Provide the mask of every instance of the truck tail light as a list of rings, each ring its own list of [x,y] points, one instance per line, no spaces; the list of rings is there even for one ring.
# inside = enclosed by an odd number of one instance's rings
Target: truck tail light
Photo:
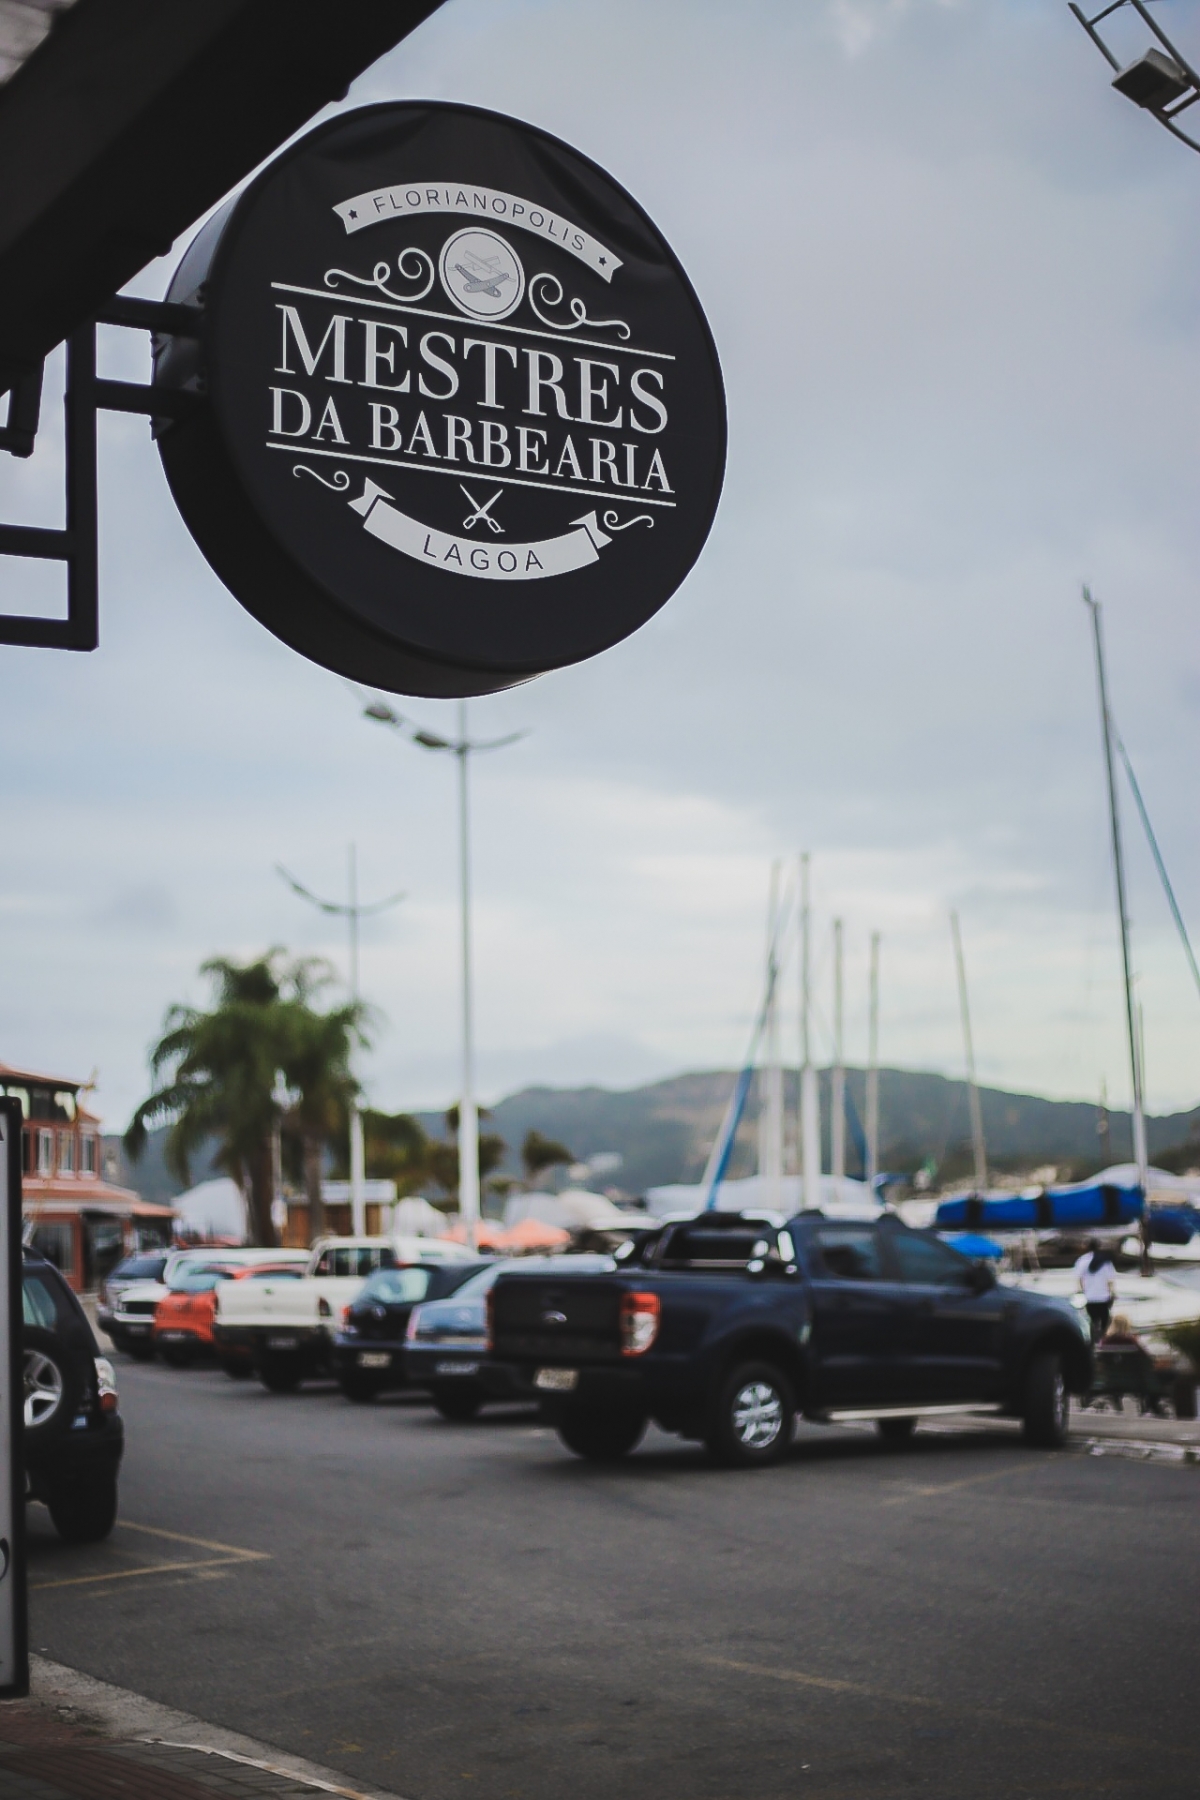
[[[420,1307],[414,1307],[410,1314],[407,1325],[405,1335],[406,1342],[411,1343],[416,1341],[418,1336],[418,1323],[420,1311]]]
[[[622,1297],[620,1307],[620,1334],[621,1352],[623,1356],[638,1356],[647,1351],[654,1343],[658,1334],[661,1311],[660,1298],[655,1292],[626,1292]]]
[[[95,1363],[97,1382],[97,1392],[101,1413],[115,1413],[119,1406],[119,1400],[114,1370],[111,1362],[105,1358],[96,1358]]]

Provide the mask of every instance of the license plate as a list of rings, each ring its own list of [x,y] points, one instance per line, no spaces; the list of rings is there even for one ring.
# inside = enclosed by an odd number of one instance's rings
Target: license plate
[[[125,1326],[124,1329],[131,1335],[145,1335],[151,1328],[148,1323],[136,1323]]]
[[[540,1390],[560,1392],[571,1391],[577,1387],[580,1372],[576,1369],[544,1368],[536,1371],[534,1378],[534,1386]]]
[[[186,1339],[189,1335],[188,1333],[180,1330],[166,1330],[159,1333],[160,1338],[166,1341],[180,1341]]]
[[[360,1368],[367,1369],[384,1369],[390,1367],[392,1359],[390,1353],[376,1352],[360,1352],[357,1357],[357,1363]]]
[[[298,1346],[298,1339],[294,1336],[277,1335],[268,1337],[267,1346],[270,1350],[295,1350]]]
[[[439,1361],[435,1366],[435,1375],[440,1376],[472,1376],[478,1374],[479,1366],[478,1362],[468,1361]]]

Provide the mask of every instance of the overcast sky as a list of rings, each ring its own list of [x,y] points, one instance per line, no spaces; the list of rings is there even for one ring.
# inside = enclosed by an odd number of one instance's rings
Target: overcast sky
[[[527,740],[476,765],[475,824],[480,1082],[487,1099],[527,1082],[616,1084],[740,1061],[757,999],[770,859],[812,851],[821,1055],[828,1053],[831,918],[846,919],[848,1052],[864,1057],[868,933],[883,932],[881,1058],[890,1064],[962,1072],[948,910],[961,911],[981,1080],[1026,1090],[1126,1103],[1128,1088],[1085,578],[1104,603],[1113,701],[1186,914],[1200,930],[1196,773],[1200,739],[1195,422],[1200,160],[1111,91],[1103,62],[1056,0],[451,0],[356,86],[345,104],[412,96],[474,101],[548,128],[603,164],[642,202],[683,260],[709,316],[723,364],[731,416],[727,483],[712,539],[685,586],[647,629],[598,660],[470,708],[481,733],[529,728]],[[82,1077],[99,1068],[98,1107],[116,1127],[146,1091],[146,1052],[169,1001],[204,998],[200,960],[279,944],[346,963],[343,935],[286,890],[273,865],[336,897],[354,839],[367,899],[404,888],[408,899],[365,931],[363,987],[385,1018],[363,1070],[372,1102],[389,1109],[444,1104],[455,1094],[458,992],[453,766],[363,721],[347,686],[271,639],[218,584],[175,515],[144,420],[108,415],[101,421],[101,649],[93,655],[1,650],[3,1059]],[[1130,806],[1125,813],[1151,1109],[1194,1104],[1200,1085],[1200,1007]],[[0,517],[54,523],[60,490],[52,431],[31,464],[0,468]],[[55,570],[5,563],[5,609],[52,605]],[[145,346],[126,334],[103,352],[107,371],[141,375]],[[1195,9],[1164,3],[1162,18],[1200,52]],[[412,702],[411,716],[444,731],[449,705]],[[175,257],[145,272],[135,291],[160,295]]]

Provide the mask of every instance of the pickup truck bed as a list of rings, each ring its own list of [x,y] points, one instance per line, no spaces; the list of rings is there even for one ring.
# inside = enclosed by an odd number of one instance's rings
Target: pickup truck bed
[[[848,1222],[802,1214],[783,1227],[747,1215],[708,1214],[643,1235],[630,1245],[616,1273],[557,1277],[504,1272],[492,1288],[490,1355],[531,1381],[569,1449],[607,1461],[635,1446],[650,1418],[667,1430],[704,1441],[719,1462],[745,1465],[772,1462],[788,1452],[796,1414],[821,1422],[874,1417],[886,1438],[903,1438],[922,1414],[976,1408],[1021,1416],[1030,1442],[1054,1445],[1065,1437],[1069,1392],[1085,1393],[1091,1379],[1091,1350],[1078,1314],[1069,1304],[997,1286],[991,1270],[969,1261],[930,1233],[909,1231],[896,1217]]]

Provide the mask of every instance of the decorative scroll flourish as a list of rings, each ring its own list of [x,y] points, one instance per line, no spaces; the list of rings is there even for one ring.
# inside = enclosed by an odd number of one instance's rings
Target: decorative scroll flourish
[[[570,322],[552,317],[539,306],[538,291],[541,286],[545,305],[556,309],[564,303],[564,290],[561,282],[550,273],[541,273],[531,278],[528,289],[528,297],[532,309],[541,322],[555,330],[569,332],[585,326],[593,330],[615,329],[624,340],[631,336],[629,324],[618,319],[604,321],[589,317],[584,304],[578,297],[572,297],[567,303],[571,318]]]
[[[433,287],[435,273],[433,261],[424,251],[414,246],[409,246],[400,252],[396,259],[396,269],[402,281],[418,284],[413,292],[398,292],[388,285],[391,275],[391,266],[385,261],[376,262],[370,277],[339,269],[327,270],[324,277],[326,286],[336,290],[340,281],[346,281],[361,287],[371,287],[391,299],[404,304],[414,304],[427,296]]]
[[[612,509],[606,511],[601,515],[603,526],[607,532],[619,532],[641,523],[645,523],[653,529],[654,519],[649,515],[638,515],[623,522],[619,522],[618,514]]]
[[[342,493],[349,489],[351,477],[347,471],[340,469],[335,472],[330,480],[308,465],[298,464],[293,467],[293,477],[307,475],[332,491]]]

